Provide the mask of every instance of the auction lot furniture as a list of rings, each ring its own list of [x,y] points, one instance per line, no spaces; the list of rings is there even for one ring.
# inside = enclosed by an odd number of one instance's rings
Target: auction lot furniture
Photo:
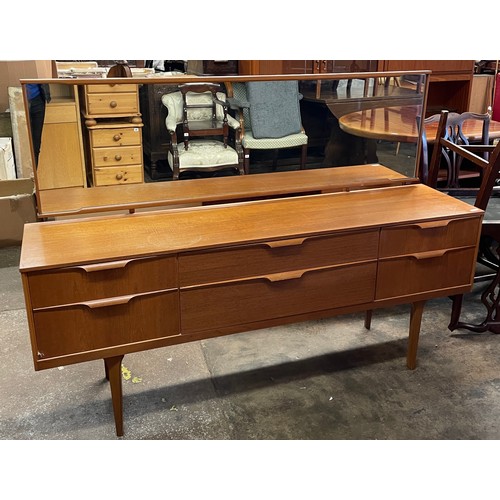
[[[424,302],[429,299],[463,293],[471,290],[483,211],[424,185],[414,184],[327,194],[291,197],[166,211],[29,224],[25,225],[20,264],[24,289],[35,370],[39,370],[104,358],[106,374],[110,382],[117,436],[123,435],[121,363],[125,354],[244,331],[411,302],[407,367],[414,370]]]

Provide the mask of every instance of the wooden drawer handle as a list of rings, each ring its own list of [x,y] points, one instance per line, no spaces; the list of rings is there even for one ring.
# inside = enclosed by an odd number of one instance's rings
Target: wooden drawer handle
[[[94,300],[92,301],[82,302],[82,304],[92,309],[115,306],[116,305],[121,305],[129,303],[134,296],[133,294],[128,296],[116,297]]]
[[[117,142],[120,140],[121,136],[119,134],[115,134],[113,137],[113,139],[116,143]]]
[[[264,244],[270,248],[277,248],[291,246],[297,246],[303,244],[306,239],[308,238],[295,238],[297,239],[280,240],[265,242]]]
[[[116,108],[117,106],[117,102],[115,101],[111,101],[109,105],[110,105],[111,108]]]
[[[274,274],[265,276],[265,280],[266,279],[271,282],[276,282],[297,279],[301,278],[306,271],[304,270],[294,270],[294,271],[279,273]]]
[[[120,180],[124,177],[123,176],[121,173],[117,173],[119,174],[115,174],[117,175],[115,176],[116,180]]]
[[[82,269],[88,273],[93,272],[107,270],[125,268],[132,260],[130,259],[128,260],[106,262],[95,264],[80,266],[78,268]]]
[[[120,161],[122,158],[122,156],[117,154],[116,156],[115,154],[115,159],[116,161]]]
[[[442,250],[437,250],[433,251],[423,252],[417,254],[413,254],[410,256],[418,260],[422,260],[436,258],[444,256],[448,251],[448,249],[440,249]]]
[[[424,230],[427,229],[444,228],[448,226],[451,221],[452,220],[442,220],[440,221],[435,221],[420,223],[414,224],[419,228]]]

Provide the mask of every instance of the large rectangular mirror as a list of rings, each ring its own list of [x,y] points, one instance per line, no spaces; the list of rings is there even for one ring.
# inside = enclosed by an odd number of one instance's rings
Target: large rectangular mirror
[[[169,183],[180,183],[195,178],[210,178],[223,175],[242,175],[239,171],[196,173],[185,172],[176,181],[169,155],[170,136],[166,126],[167,108],[163,102],[163,96],[178,92],[180,84],[209,82],[220,84],[225,97],[233,96],[236,88],[256,88],[248,85],[257,82],[297,82],[301,123],[308,140],[305,148],[245,150],[247,175],[287,170],[312,169],[379,163],[407,177],[419,177],[420,171],[422,121],[425,111],[429,71],[413,72],[378,72],[243,76],[200,76],[179,74],[134,76],[126,78],[64,78],[21,81],[28,124],[34,135],[30,135],[39,218],[157,207],[176,201],[163,199],[161,187]],[[29,112],[30,85],[45,85],[52,98],[46,106],[44,119],[38,128]],[[238,109],[233,105],[228,113],[237,120]]]

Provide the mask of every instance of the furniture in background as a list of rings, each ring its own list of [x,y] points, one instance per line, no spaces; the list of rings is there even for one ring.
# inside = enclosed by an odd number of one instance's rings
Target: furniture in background
[[[412,303],[407,354],[407,368],[415,369],[422,314],[426,300],[470,291],[483,211],[426,186],[419,184],[310,196],[302,196],[190,209],[31,224],[25,226],[20,263],[35,370],[40,370],[104,358],[105,373],[110,382],[117,435],[123,435],[121,363],[125,354],[228,334],[407,303]]]
[[[288,81],[261,81],[241,83],[235,82],[228,86],[229,101],[232,109],[236,110],[236,116],[240,123],[246,173],[250,173],[250,155],[252,150],[274,150],[273,169],[277,168],[278,153],[280,149],[301,148],[299,169],[304,169],[306,165],[308,136],[306,135],[302,125],[300,107],[300,95],[297,81],[291,80]]]
[[[180,85],[178,91],[164,95],[161,100],[168,112],[165,122],[166,128],[170,138],[168,160],[173,172],[173,180],[179,180],[181,172],[212,172],[231,169],[236,169],[239,174],[244,174],[243,155],[240,137],[240,123],[228,114],[228,106],[225,95],[220,84],[204,83],[189,83]],[[229,129],[235,133],[231,146],[229,142]],[[182,143],[178,145],[178,126],[180,130],[180,135]]]
[[[109,84],[97,83],[80,86],[81,100],[81,111],[85,121],[86,128],[85,143],[87,155],[87,163],[92,185],[97,186],[127,184],[144,182],[142,142],[142,129],[143,125],[139,106],[138,85],[133,83]]]
[[[474,74],[473,78],[470,103],[468,111],[481,114],[487,112],[491,113],[493,88],[494,84],[494,75],[488,74]]]
[[[238,60],[188,60],[186,66],[186,74],[203,75],[215,75],[219,76],[230,75],[238,75]]]
[[[447,130],[450,121],[448,111],[443,111],[440,116],[436,141],[429,169],[429,185],[435,189],[437,185],[438,174],[441,166],[441,157],[445,149],[474,164],[481,172],[480,177],[481,181],[478,187],[469,191],[474,198],[474,208],[481,211],[486,210],[500,172],[500,143],[494,146],[487,143],[472,145],[456,143],[449,139]],[[491,271],[487,274],[475,272],[473,282],[493,280],[490,286],[482,295],[481,299],[487,310],[487,318],[479,325],[460,322],[460,316],[463,300],[463,294],[453,295],[453,304],[449,328],[452,331],[458,328],[464,328],[475,331],[485,331],[492,325],[496,328],[496,332],[500,334],[500,328],[498,328],[497,313],[500,309],[500,295],[494,296],[494,291],[499,282],[500,261],[492,247],[500,244],[500,234],[498,230],[498,221],[494,222],[487,220],[482,223],[480,240],[477,257],[477,261]],[[481,157],[484,153],[488,154],[488,159]],[[448,194],[452,194],[454,190],[448,190]],[[462,189],[459,194],[464,194]]]
[[[46,104],[45,116],[42,133],[41,147],[37,171],[38,190],[72,187],[86,187],[85,159],[82,143],[82,134],[79,110],[79,99],[77,86],[61,86],[51,85],[51,101]]]
[[[430,77],[427,99],[426,117],[440,112],[441,110],[446,109],[452,112],[462,113],[468,111],[470,102],[474,70],[474,60],[384,60],[378,62],[378,71],[395,71],[432,70]]]
[[[474,162],[470,162],[462,155],[443,146],[439,146],[439,141],[434,141],[434,147],[440,147],[441,164],[438,170],[433,166],[432,176],[429,180],[429,184],[437,188],[447,190],[460,188],[469,179],[479,179],[484,172]],[[463,129],[466,122],[476,121],[481,131],[481,137],[478,142],[483,145],[488,145],[490,140],[489,131],[491,118],[488,113],[481,114],[469,112],[462,113],[447,113],[447,121],[443,138],[455,144],[468,146],[471,142]],[[428,125],[439,122],[443,114],[439,113],[425,119],[422,137],[422,161],[426,172],[429,155],[427,139],[425,130]],[[487,152],[482,155],[487,160]],[[438,138],[441,132],[438,125]]]

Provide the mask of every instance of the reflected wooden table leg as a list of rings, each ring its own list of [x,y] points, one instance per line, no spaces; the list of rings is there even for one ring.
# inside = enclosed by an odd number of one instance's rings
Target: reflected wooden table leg
[[[413,302],[411,308],[408,349],[407,354],[407,367],[412,370],[416,368],[417,362],[417,354],[421,322],[425,301]]]
[[[123,409],[122,386],[121,366],[124,355],[104,359],[106,377],[110,383],[113,408],[116,432],[116,436],[123,436]]]

